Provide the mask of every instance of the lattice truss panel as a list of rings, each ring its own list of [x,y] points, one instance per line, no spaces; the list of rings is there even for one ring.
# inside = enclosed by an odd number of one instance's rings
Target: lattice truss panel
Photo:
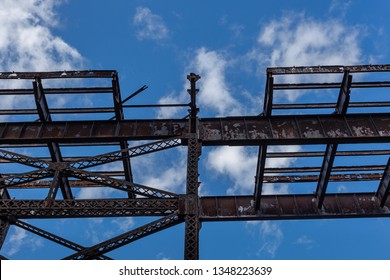
[[[129,101],[148,87],[144,86],[122,100],[117,71],[80,71],[25,73],[0,73],[1,97],[10,107],[1,106],[0,141],[0,247],[6,240],[10,227],[17,227],[59,244],[75,252],[63,259],[111,259],[106,254],[137,240],[184,222],[184,259],[199,259],[199,234],[202,222],[227,221],[340,218],[361,217],[388,217],[390,204],[388,197],[390,185],[390,116],[388,94],[390,65],[284,67],[267,69],[263,111],[259,115],[218,118],[199,118],[196,100],[198,75],[191,73],[189,77],[189,104],[141,105],[127,105]],[[258,147],[258,160],[252,193],[238,196],[200,196],[198,176],[202,147],[224,145]],[[154,217],[155,220],[92,246],[81,245],[26,222],[30,219],[129,217]],[[179,146],[188,147],[185,193],[174,193],[158,186],[148,186],[137,183],[133,177],[131,158],[174,148]],[[178,119],[149,119],[125,118],[125,108],[161,106],[189,107],[189,116]],[[114,189],[123,194],[120,198],[79,199],[74,195],[78,190],[92,187]],[[277,183],[288,184],[289,190],[287,194],[267,195],[264,186]],[[309,93],[306,103],[292,102],[300,98],[292,98],[289,103],[279,103],[286,91],[291,97]],[[267,162],[276,158],[290,160],[292,164],[287,167],[268,167]],[[336,190],[335,183],[359,185]],[[110,171],[109,163],[115,163],[120,170]],[[104,106],[97,106],[93,100],[100,100]],[[63,155],[70,147],[74,154]],[[39,189],[39,195],[29,193]]]

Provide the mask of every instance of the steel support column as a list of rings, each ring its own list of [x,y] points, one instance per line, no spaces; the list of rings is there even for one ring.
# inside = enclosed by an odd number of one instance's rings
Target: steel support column
[[[10,222],[6,219],[0,218],[0,249],[1,249],[3,245],[5,240],[10,226]]]
[[[1,249],[3,245],[7,235],[8,231],[10,227],[10,222],[8,218],[5,217],[7,216],[0,216],[0,249]],[[6,188],[4,187],[3,186],[0,190],[0,200],[6,199],[10,199],[10,196]],[[2,185],[0,182],[0,188],[1,186]],[[0,176],[1,178],[1,173]]]
[[[187,174],[186,188],[185,205],[185,234],[184,255],[184,259],[189,260],[195,260],[199,259],[199,232],[200,228],[199,213],[199,196],[198,192],[199,186],[198,176],[199,178],[198,167],[198,163],[201,150],[201,144],[199,140],[198,122],[197,115],[198,109],[196,106],[196,93],[197,95],[196,83],[201,77],[192,73],[186,77],[190,82],[191,87],[188,91],[191,97],[190,123],[188,143]]]
[[[316,199],[318,208],[322,207],[328,183],[336,153],[338,146],[336,143],[332,144],[327,144],[325,153],[323,161],[315,194]],[[345,115],[347,111],[350,98],[350,89],[352,81],[352,75],[349,74],[349,71],[345,71],[341,85],[337,102],[334,114],[341,115]]]
[[[255,183],[254,197],[255,203],[255,208],[258,210],[260,207],[263,184],[264,173],[267,155],[267,145],[260,145],[259,148],[257,166],[256,170]],[[265,92],[265,97],[263,113],[262,115],[267,116],[271,116],[272,112],[273,100],[273,82],[274,80],[271,73],[267,73],[267,76]]]
[[[115,112],[115,118],[118,122],[124,120],[124,114],[122,106],[122,102],[118,77],[118,73],[114,73],[112,82],[113,94],[113,100]],[[124,170],[125,180],[129,182],[133,183],[133,176],[132,172],[131,163],[128,151],[129,146],[127,141],[122,140],[119,142],[121,150],[123,168]],[[128,198],[135,198],[135,194],[131,190],[131,186],[128,191]]]

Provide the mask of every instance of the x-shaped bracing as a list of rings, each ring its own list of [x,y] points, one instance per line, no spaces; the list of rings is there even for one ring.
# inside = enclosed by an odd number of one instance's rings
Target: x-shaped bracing
[[[177,198],[178,195],[170,192],[115,178],[108,176],[102,175],[98,173],[85,170],[87,168],[94,167],[123,159],[124,152],[127,152],[129,157],[133,157],[167,149],[181,145],[181,139],[173,138],[137,146],[92,157],[88,157],[70,162],[51,162],[37,159],[16,153],[4,150],[0,150],[0,158],[32,167],[37,168],[37,170],[8,176],[0,179],[0,184],[4,187],[8,187],[25,183],[31,182],[49,177],[53,177],[53,183],[50,189],[47,199],[55,199],[55,195],[58,184],[59,173],[68,177],[72,177],[110,187],[143,196],[153,198]]]

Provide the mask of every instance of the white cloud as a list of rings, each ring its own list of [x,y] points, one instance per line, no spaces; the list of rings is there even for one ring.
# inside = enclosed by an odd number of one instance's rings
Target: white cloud
[[[226,79],[226,70],[229,65],[235,62],[229,60],[222,53],[202,47],[195,51],[196,55],[193,64],[190,66],[192,71],[201,76],[201,78],[197,83],[197,87],[200,91],[197,95],[197,104],[201,109],[201,113],[205,112],[210,115],[225,116],[242,115],[244,111],[249,112],[258,112],[258,108],[254,105],[253,108],[244,108],[242,102],[235,98],[231,91],[228,79]],[[190,99],[187,90],[190,86],[187,78],[184,83],[183,89],[179,94],[173,92],[163,97],[159,100],[159,104],[176,103],[188,103]],[[178,115],[177,114],[182,108],[160,108],[157,113],[157,117],[162,118],[170,118]],[[242,90],[241,94],[244,98],[255,104],[259,104],[258,100],[251,95],[248,91]]]
[[[358,28],[344,26],[341,22],[334,20],[325,21],[323,22],[308,18],[302,15],[294,15],[285,17],[271,22],[265,26],[259,36],[258,41],[261,46],[269,47],[272,50],[268,60],[271,66],[287,66],[312,65],[353,64],[361,60],[361,51],[358,40],[359,32]]]
[[[2,0],[0,3],[0,71],[40,71],[71,70],[80,68],[83,63],[83,58],[77,50],[68,44],[61,38],[54,35],[51,29],[59,24],[58,17],[55,12],[55,8],[61,2],[54,0],[44,0],[40,1],[32,0]],[[31,108],[31,99],[25,97],[3,96],[0,108],[12,109],[17,107],[20,108]],[[19,88],[29,86],[31,87],[31,81],[8,80],[4,82],[0,82],[0,87],[5,88]]]
[[[25,1],[19,0],[4,0],[0,2],[0,64],[1,70],[16,71],[38,71],[59,70],[72,69],[76,66],[81,65],[82,57],[77,50],[65,42],[59,37],[52,34],[51,28],[55,26],[58,22],[54,8],[60,1],[48,0],[41,1],[29,0]]]
[[[258,155],[257,150],[243,147],[233,147],[223,146],[211,150],[207,155],[207,163],[209,167],[221,175],[226,175],[233,180],[233,186],[230,186],[227,190],[227,194],[244,194],[253,193],[254,189],[255,178]],[[270,158],[266,160],[266,167],[286,167],[291,165],[295,159],[292,158]],[[273,184],[264,184],[263,190],[264,194],[288,193],[288,189],[286,184],[275,185]],[[273,146],[268,148],[269,151],[288,152],[301,150],[299,146]]]
[[[224,146],[213,149],[207,154],[207,163],[210,168],[216,171],[221,175],[226,175],[233,180],[233,186],[230,186],[227,190],[227,194],[244,193],[253,192],[254,186],[254,178],[256,170],[257,158],[257,154],[244,147],[231,147]]]
[[[141,40],[149,39],[152,40],[161,40],[167,38],[169,34],[169,30],[168,30],[162,17],[153,13],[149,8],[143,7],[137,7],[136,12],[133,18],[133,23],[137,29],[137,33],[136,34],[138,39]]]
[[[156,155],[148,158],[144,157],[142,167],[143,172],[137,172],[137,177],[142,183],[144,185],[163,190],[174,192],[184,193],[185,189],[186,182],[187,168],[187,162],[186,153],[180,152],[175,155],[176,159],[172,162],[165,161],[161,161],[162,158]],[[149,166],[146,170],[145,166]]]
[[[277,251],[281,245],[284,239],[284,235],[279,223],[274,221],[250,221],[245,224],[249,230],[255,234],[260,233],[261,240],[260,241],[260,247],[256,253],[260,258],[265,256],[275,258]]]
[[[225,78],[225,72],[228,62],[222,55],[215,51],[209,51],[204,48],[197,49],[194,66],[197,72],[202,77],[198,84],[199,84],[200,89],[198,97],[199,103],[203,108],[208,108],[214,110],[217,115],[239,115],[241,111],[241,104],[232,95],[230,91],[229,86]]]
[[[263,27],[258,38],[258,47],[250,53],[250,57],[255,57],[262,68],[266,66],[291,66],[314,65],[351,65],[360,63],[362,60],[362,52],[359,41],[362,34],[361,27],[347,26],[338,20],[332,19],[325,21],[320,21],[307,17],[304,15],[288,14],[288,15],[270,22]],[[282,81],[291,83],[304,82],[309,78],[313,81],[313,76],[295,75],[283,76]],[[290,101],[295,101],[303,93],[295,91],[283,91],[283,97]],[[330,76],[327,76],[325,81],[323,76],[316,78],[318,81],[325,82],[329,81]],[[339,77],[332,76],[331,79],[339,79]]]

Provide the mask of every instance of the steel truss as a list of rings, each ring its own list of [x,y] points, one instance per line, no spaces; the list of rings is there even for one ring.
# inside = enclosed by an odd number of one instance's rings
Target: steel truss
[[[354,90],[390,88],[390,81],[356,81],[351,78],[357,73],[390,72],[390,65],[361,65],[355,66],[272,67],[267,69],[263,111],[256,116],[199,118],[196,101],[198,74],[188,74],[190,102],[186,104],[126,104],[148,87],[144,86],[125,98],[121,96],[117,71],[74,71],[21,73],[7,72],[0,73],[0,82],[15,79],[32,81],[32,88],[0,89],[0,95],[26,95],[34,97],[36,108],[0,109],[0,115],[4,115],[10,121],[0,123],[0,166],[19,165],[18,173],[0,172],[0,250],[12,225],[76,251],[63,259],[110,259],[107,253],[150,235],[181,223],[185,224],[184,259],[199,259],[199,236],[202,222],[231,221],[379,217],[389,217],[390,163],[390,125],[389,100],[354,100]],[[199,162],[203,147],[221,145],[259,147],[253,194],[238,196],[216,196],[200,197],[199,192]],[[153,216],[156,220],[90,247],[83,246],[25,222],[24,219],[107,217],[124,217]],[[151,187],[136,183],[133,176],[131,158],[170,149],[178,146],[187,147],[186,193],[178,194],[155,186]],[[274,104],[275,95],[284,90],[315,91],[338,89],[336,102]],[[73,96],[83,94],[105,98],[108,94],[112,106],[88,108],[50,108],[48,100],[53,95]],[[126,119],[124,109],[156,107],[189,107],[189,115],[183,119]],[[113,188],[124,194],[124,198],[78,199],[74,197],[75,190],[88,187]],[[272,158],[288,158],[299,159],[322,158],[322,166],[295,166],[270,168],[265,165]],[[329,182],[359,182],[374,185],[371,192],[332,193],[328,188]],[[43,87],[48,79],[65,81],[98,79],[109,84],[101,87]],[[64,147],[75,147],[92,146],[105,147],[105,145],[117,146],[116,151],[86,155],[64,155]],[[279,77],[286,75],[306,75],[306,82],[314,74],[338,76],[338,82],[325,82],[285,83]],[[267,195],[263,187],[270,183],[302,184],[302,193]],[[47,154],[43,156],[30,156],[10,149],[23,147],[30,149],[47,147]],[[14,191],[26,193],[32,189],[42,189],[45,194],[41,199],[20,199]],[[301,145],[304,149],[294,152],[277,152],[269,147],[280,145]],[[375,157],[376,165],[357,165],[359,157]],[[367,145],[381,143],[381,149],[348,148],[354,144]],[[72,114],[91,115],[95,117],[76,121],[68,117]],[[302,110],[320,110],[331,109],[330,113],[302,114]],[[350,158],[351,165],[334,165],[335,159]],[[105,164],[120,162],[118,170],[106,170]],[[311,150],[304,148],[317,144],[323,145],[324,149]],[[315,182],[317,186],[306,191],[304,183]],[[129,141],[143,140],[142,144],[131,146]],[[274,114],[284,110],[289,110],[289,114]],[[362,110],[353,113],[347,111],[353,108]],[[1,251],[0,258],[6,259],[6,255]],[[294,110],[301,110],[295,115]]]

